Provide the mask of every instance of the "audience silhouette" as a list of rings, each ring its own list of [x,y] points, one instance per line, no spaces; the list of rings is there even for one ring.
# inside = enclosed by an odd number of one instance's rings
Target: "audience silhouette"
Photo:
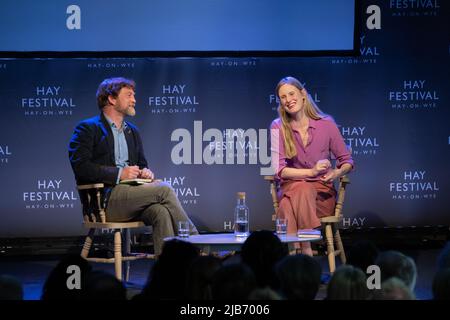
[[[211,300],[212,298],[211,286],[213,277],[216,271],[220,269],[222,262],[220,258],[212,256],[198,256],[192,263],[187,275],[186,298],[194,300]]]
[[[192,263],[199,255],[199,250],[189,242],[174,239],[164,243],[161,254],[151,270],[147,284],[144,288],[139,298],[158,300],[171,300],[184,299],[188,273]]]
[[[41,300],[123,300],[131,299],[142,300],[180,300],[184,299],[200,301],[211,300],[310,300],[317,299],[321,281],[322,271],[318,258],[303,254],[289,255],[287,249],[276,235],[272,231],[262,230],[253,232],[243,243],[241,253],[232,258],[209,255],[200,255],[199,249],[189,242],[175,239],[166,242],[158,259],[150,270],[146,285],[140,293],[130,296],[126,286],[110,273],[92,270],[92,266],[78,254],[69,254],[62,259],[49,274],[43,287]],[[374,243],[363,239],[348,249],[348,264],[339,266],[327,285],[322,286],[326,291],[326,300],[415,300],[414,292],[417,276],[416,264],[412,258],[398,251],[393,250],[380,252]],[[432,283],[433,300],[450,300],[450,241],[441,251],[437,261],[437,270]],[[0,300],[23,300],[23,286],[17,278],[7,275],[0,275]],[[377,265],[381,272],[380,276],[381,289],[372,290],[368,288],[366,270],[369,265]],[[79,271],[79,287],[75,289],[68,284],[74,267]]]
[[[278,289],[278,280],[275,274],[274,268],[277,262],[278,262],[288,254],[287,248],[273,232],[265,230],[252,232],[251,234],[246,240],[242,247],[241,256],[242,262],[248,265],[254,273],[259,287],[263,288],[267,286],[273,289]]]
[[[71,254],[62,259],[51,272],[45,282],[41,299],[44,300],[79,300],[83,299],[85,288],[86,280],[90,273],[92,268],[88,261],[84,259],[79,255]],[[70,275],[71,275],[69,267],[75,266],[79,268],[80,280],[79,278],[80,289],[74,288],[68,285]]]
[[[327,287],[327,300],[366,300],[369,295],[369,290],[366,281],[367,281],[366,274],[360,269],[356,267],[349,265],[344,265],[337,268],[330,281]]]
[[[239,263],[240,264],[234,264],[224,265],[214,274],[212,282],[212,296],[213,300],[247,300],[250,294],[257,286],[255,275],[247,265]]]
[[[0,275],[0,301],[3,300],[23,300],[23,288],[22,284],[20,280],[14,276],[4,274],[6,275]]]
[[[276,266],[276,274],[277,274],[280,286],[280,293],[285,299],[292,300],[312,300],[315,298],[318,291],[321,279],[321,272],[322,272],[320,264],[312,257],[308,255],[298,254],[292,256],[288,256],[282,259]]]
[[[404,282],[405,285],[413,292],[416,284],[417,272],[415,263],[413,259],[409,257],[398,251],[390,250],[391,251],[386,251],[379,254],[375,262],[375,264],[379,266],[381,273],[381,281],[382,283],[392,277],[395,277]]]

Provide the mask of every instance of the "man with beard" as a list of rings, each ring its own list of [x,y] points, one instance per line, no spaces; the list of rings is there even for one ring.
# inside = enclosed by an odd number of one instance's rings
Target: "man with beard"
[[[103,199],[106,207],[106,222],[142,221],[147,225],[153,226],[153,237],[155,254],[160,255],[164,238],[176,235],[178,221],[189,221],[191,228],[191,233],[196,234],[197,230],[183,209],[173,189],[168,184],[158,181],[138,185],[120,184],[121,181],[139,178],[146,179],[154,179],[154,173],[149,169],[144,153],[142,141],[138,130],[135,126],[123,119],[127,116],[135,116],[135,81],[119,77],[106,79],[99,85],[96,96],[98,106],[101,111],[100,115],[80,122],[76,127],[69,145],[69,158],[78,184],[104,183],[105,187]]]

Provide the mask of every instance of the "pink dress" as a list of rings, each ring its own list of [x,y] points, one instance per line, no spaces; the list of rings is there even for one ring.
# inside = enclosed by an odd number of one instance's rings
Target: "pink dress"
[[[288,233],[296,233],[298,229],[318,228],[321,224],[319,218],[333,214],[336,200],[336,191],[332,182],[324,184],[319,180],[320,176],[304,179],[294,180],[281,178],[281,171],[287,167],[303,169],[311,169],[320,159],[331,159],[333,154],[336,161],[336,167],[340,168],[345,162],[354,165],[353,160],[341,134],[332,118],[328,117],[318,120],[309,119],[308,138],[306,146],[303,145],[300,134],[297,130],[293,130],[297,156],[291,159],[286,157],[282,129],[281,119],[275,119],[271,125],[272,165],[275,170],[275,175],[281,184],[281,191],[279,195],[279,209],[276,216],[288,218]]]

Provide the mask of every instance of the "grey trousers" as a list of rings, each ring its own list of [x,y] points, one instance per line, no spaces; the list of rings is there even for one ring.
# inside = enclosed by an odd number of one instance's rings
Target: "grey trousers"
[[[189,221],[191,226],[191,233],[197,235],[198,231],[182,207],[173,189],[169,184],[162,182],[153,182],[153,183],[134,186],[120,184],[114,187],[111,193],[106,210],[106,217],[107,221],[122,222],[139,220],[153,227],[153,241],[155,254],[160,255],[164,243],[163,238],[177,235],[178,221]]]

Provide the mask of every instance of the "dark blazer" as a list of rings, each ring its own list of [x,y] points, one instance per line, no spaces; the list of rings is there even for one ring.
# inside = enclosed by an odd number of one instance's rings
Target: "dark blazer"
[[[119,170],[115,165],[114,142],[114,137],[111,128],[102,112],[101,115],[80,122],[75,129],[69,145],[69,156],[72,168],[74,172],[77,184],[81,184],[104,183],[106,186],[113,187],[116,183]],[[128,127],[125,131],[125,136],[128,148],[129,161],[129,165],[138,165],[140,169],[148,167],[145,157],[141,138],[137,128],[128,122],[126,122]]]

